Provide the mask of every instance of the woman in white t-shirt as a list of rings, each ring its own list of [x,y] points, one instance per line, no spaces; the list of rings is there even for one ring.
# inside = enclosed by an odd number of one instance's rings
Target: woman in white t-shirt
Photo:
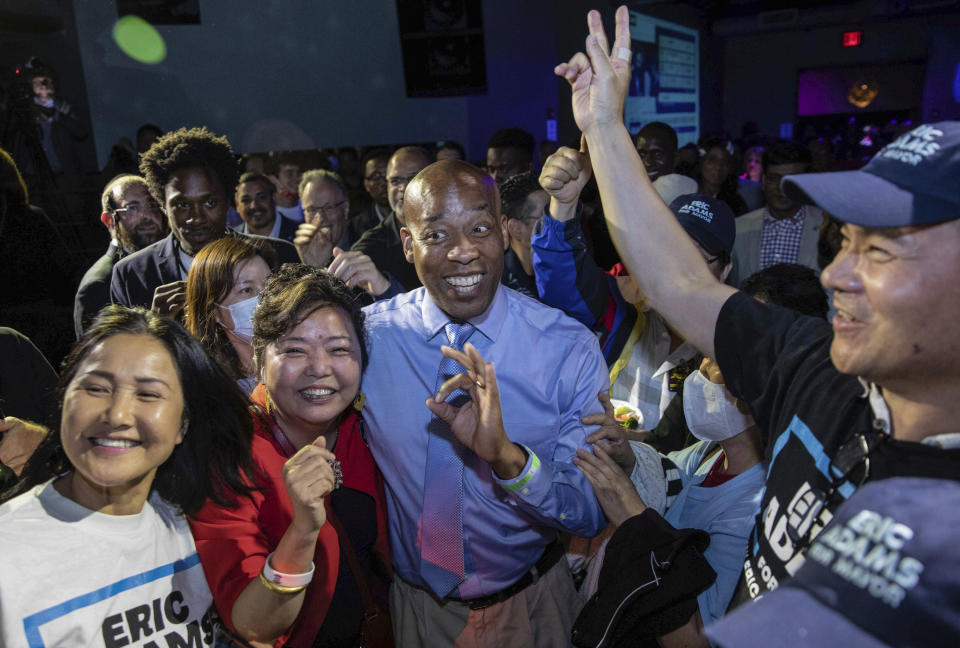
[[[215,637],[210,613],[212,600],[184,514],[198,510],[208,497],[220,502],[225,489],[250,490],[245,484],[254,483],[249,451],[252,429],[244,398],[234,383],[179,324],[142,310],[112,306],[102,312],[65,361],[61,378],[59,426],[39,448],[25,470],[16,496],[0,507],[0,646],[125,645],[213,645]]]

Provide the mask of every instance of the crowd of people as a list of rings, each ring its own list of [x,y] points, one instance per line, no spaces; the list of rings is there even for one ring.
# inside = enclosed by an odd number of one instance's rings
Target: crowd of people
[[[580,146],[541,145],[518,127],[494,132],[484,161],[470,163],[458,143],[342,151],[335,165],[308,166],[295,154],[237,156],[228,141],[201,127],[148,131],[136,167],[112,176],[103,184],[100,219],[110,236],[109,249],[79,278],[44,258],[15,268],[11,292],[71,293],[72,327],[46,317],[52,295],[1,312],[0,412],[0,646],[562,646],[953,646],[960,638],[955,531],[960,502],[960,435],[953,427],[960,398],[960,288],[960,122],[941,122],[899,132],[860,169],[830,171],[812,141],[705,137],[690,149],[667,123],[653,121],[631,137],[621,118],[634,67],[627,10],[619,8],[612,46],[595,11],[589,12],[586,48],[554,71],[569,83]],[[2,249],[63,245],[30,196],[13,158],[2,150]],[[76,339],[57,371],[30,339]]]

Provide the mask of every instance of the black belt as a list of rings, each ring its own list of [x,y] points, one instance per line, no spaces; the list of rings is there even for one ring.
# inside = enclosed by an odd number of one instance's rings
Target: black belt
[[[457,599],[452,597],[448,598],[466,605],[471,609],[475,610],[484,609],[508,599],[522,591],[535,582],[544,574],[556,565],[564,555],[564,549],[558,540],[554,540],[545,550],[543,554],[531,569],[512,585],[498,592],[485,596],[472,599]]]

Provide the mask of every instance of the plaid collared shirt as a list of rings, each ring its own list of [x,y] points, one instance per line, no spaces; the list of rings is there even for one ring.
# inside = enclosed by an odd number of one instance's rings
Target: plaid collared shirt
[[[806,207],[801,207],[792,217],[782,220],[778,220],[772,217],[768,209],[764,211],[761,234],[760,261],[760,270],[779,263],[797,263],[799,251],[806,215]]]

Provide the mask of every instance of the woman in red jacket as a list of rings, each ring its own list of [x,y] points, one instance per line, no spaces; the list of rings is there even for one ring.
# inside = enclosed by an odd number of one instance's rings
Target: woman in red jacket
[[[261,383],[252,394],[255,429],[251,454],[260,473],[257,492],[234,498],[232,508],[210,503],[191,519],[191,526],[211,591],[226,627],[247,641],[278,646],[359,646],[365,592],[371,591],[375,600],[385,601],[389,571],[385,502],[381,477],[362,437],[360,378],[366,358],[362,313],[345,285],[324,270],[288,263],[267,281],[254,316],[254,357]]]

